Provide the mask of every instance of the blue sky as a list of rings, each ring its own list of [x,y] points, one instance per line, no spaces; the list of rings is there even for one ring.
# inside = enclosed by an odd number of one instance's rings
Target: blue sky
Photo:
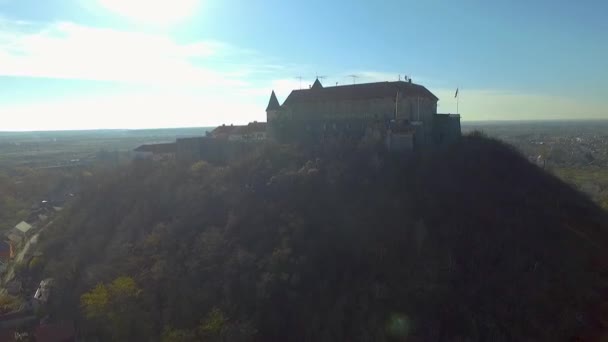
[[[202,126],[263,120],[270,91],[274,89],[281,101],[301,83],[295,76],[302,76],[304,88],[313,82],[316,75],[328,76],[322,81],[327,85],[351,83],[350,74],[360,75],[358,82],[395,80],[401,75],[408,75],[439,96],[439,112],[456,112],[454,89],[460,87],[460,112],[464,120],[581,119],[608,118],[608,2],[587,0],[584,5],[572,1],[550,0],[497,2],[487,1],[432,1],[385,0],[378,2],[357,0],[335,1],[153,0],[0,0],[0,130],[175,127]]]

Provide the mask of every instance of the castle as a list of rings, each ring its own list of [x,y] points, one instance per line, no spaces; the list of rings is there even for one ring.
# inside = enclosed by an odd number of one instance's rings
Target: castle
[[[220,162],[236,158],[248,153],[259,144],[269,139],[280,143],[311,145],[320,144],[337,139],[348,139],[355,142],[369,139],[385,143],[389,150],[400,152],[447,144],[457,140],[461,135],[460,118],[459,114],[437,114],[438,98],[426,88],[410,81],[382,82],[330,87],[323,87],[318,78],[309,89],[293,90],[281,106],[273,90],[266,110],[267,123],[255,122],[243,126],[227,125],[219,126],[203,137],[182,138],[173,143],[165,144],[143,145],[135,149],[135,158],[143,158],[162,159],[173,155],[183,160],[197,160],[201,159]]]
[[[326,138],[344,137],[361,138],[374,129],[385,141],[388,147],[394,150],[405,150],[449,143],[460,137],[460,116],[456,114],[437,114],[438,98],[425,87],[408,81],[383,82],[326,87],[317,79],[310,88],[292,91],[281,106],[273,90],[266,110],[267,116],[267,134],[269,138],[282,142],[319,142]]]

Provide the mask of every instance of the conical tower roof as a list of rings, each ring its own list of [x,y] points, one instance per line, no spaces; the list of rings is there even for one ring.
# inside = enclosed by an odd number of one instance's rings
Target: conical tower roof
[[[322,89],[323,87],[321,83],[318,78],[317,78],[313,84],[311,88],[312,89]]]
[[[271,95],[266,111],[279,109],[280,107],[280,105],[275,94],[274,89],[271,94]]]

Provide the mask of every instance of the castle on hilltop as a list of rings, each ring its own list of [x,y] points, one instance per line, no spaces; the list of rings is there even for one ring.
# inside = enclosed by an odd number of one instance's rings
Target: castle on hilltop
[[[456,114],[437,114],[438,98],[426,88],[410,81],[382,82],[330,87],[324,87],[318,79],[309,89],[293,90],[281,106],[273,90],[266,110],[267,122],[253,122],[246,125],[221,125],[204,136],[179,139],[174,143],[143,145],[134,150],[135,157],[141,159],[164,159],[176,156],[183,160],[205,160],[221,162],[239,157],[250,152],[258,145],[268,140],[289,144],[315,145],[335,140],[346,139],[352,141],[372,141],[385,143],[390,151],[407,151],[446,144],[456,141],[461,135],[460,116]]]
[[[384,139],[390,149],[404,150],[449,143],[458,139],[461,134],[459,114],[437,114],[438,98],[425,87],[408,81],[383,82],[324,87],[318,78],[309,89],[293,90],[281,106],[273,90],[266,110],[267,116],[267,134],[269,138],[282,142],[319,142],[326,138],[346,137],[361,138],[372,132]]]

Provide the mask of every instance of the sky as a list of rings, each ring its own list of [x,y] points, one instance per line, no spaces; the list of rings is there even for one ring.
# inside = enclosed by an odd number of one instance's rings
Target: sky
[[[440,98],[438,112],[456,113],[455,89],[459,88],[458,109],[463,121],[494,120],[608,119],[608,1],[517,0],[500,2],[493,1],[327,0],[290,1],[281,0],[0,0],[0,131],[120,128],[197,127],[265,120],[265,110],[271,91],[275,90],[281,103],[293,89],[306,88],[320,75],[325,86],[351,84],[354,80],[347,75],[357,75],[356,83],[398,80],[405,75],[425,86]]]

